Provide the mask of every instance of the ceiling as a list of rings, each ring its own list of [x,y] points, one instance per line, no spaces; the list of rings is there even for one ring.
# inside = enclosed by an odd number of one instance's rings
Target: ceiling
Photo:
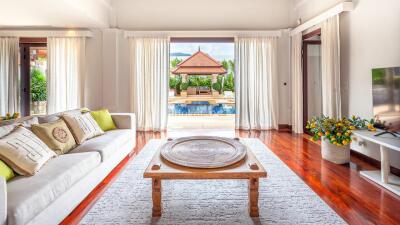
[[[277,29],[291,27],[295,20],[293,11],[296,5],[308,0],[0,0],[0,27],[34,27],[85,28],[103,28],[114,27],[124,29],[139,30],[227,30],[238,29],[243,30],[266,29]]]

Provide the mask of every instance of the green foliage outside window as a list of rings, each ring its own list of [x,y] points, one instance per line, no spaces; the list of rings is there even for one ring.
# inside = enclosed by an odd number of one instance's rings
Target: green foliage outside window
[[[40,101],[46,101],[47,99],[47,83],[45,75],[38,69],[37,68],[33,68],[31,71],[31,85],[30,83],[31,98],[33,102]]]

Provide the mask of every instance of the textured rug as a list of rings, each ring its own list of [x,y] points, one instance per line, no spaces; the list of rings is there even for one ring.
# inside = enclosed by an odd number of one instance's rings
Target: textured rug
[[[293,172],[258,139],[242,139],[252,150],[268,172],[268,178],[260,179],[260,193],[259,197],[260,217],[256,220],[248,216],[248,188],[246,180],[183,180],[163,181],[162,203],[163,207],[162,217],[158,219],[152,219],[151,180],[143,178],[143,173],[157,148],[164,142],[160,140],[151,140],[144,148],[130,163],[116,180],[81,221],[81,224],[113,224],[117,225],[130,224],[170,224],[187,225],[224,224],[228,225],[239,224],[346,224],[343,220],[326,204]]]

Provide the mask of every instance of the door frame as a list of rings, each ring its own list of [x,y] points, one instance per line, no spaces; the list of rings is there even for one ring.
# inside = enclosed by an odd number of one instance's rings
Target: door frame
[[[319,40],[307,40],[309,39],[316,36],[320,36],[321,34],[321,29],[317,29],[306,34],[302,36],[302,66],[303,72],[302,70],[303,90],[303,127],[304,133],[311,135],[311,131],[310,133],[306,128],[308,117],[308,79],[307,75],[308,71],[307,66],[308,61],[307,60],[307,50],[309,45],[321,45],[321,41]]]
[[[47,47],[47,38],[20,38],[20,44],[19,42],[20,52],[20,92],[21,116],[30,116],[30,104],[31,100],[30,91],[30,48],[33,47]]]

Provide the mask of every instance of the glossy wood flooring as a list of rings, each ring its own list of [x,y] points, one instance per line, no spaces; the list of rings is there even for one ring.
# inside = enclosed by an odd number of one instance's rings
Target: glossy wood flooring
[[[258,138],[267,146],[292,170],[309,186],[334,210],[349,224],[400,224],[400,198],[389,191],[367,180],[359,175],[359,170],[372,169],[376,169],[372,165],[352,156],[350,165],[337,165],[321,159],[320,148],[319,144],[309,141],[307,136],[275,131],[255,131],[251,132],[245,131],[223,130],[175,130],[161,133],[145,132],[137,132],[137,145],[133,152],[132,156],[128,157],[119,164],[110,174],[61,224],[77,224],[95,202],[130,161],[143,147],[148,141],[154,138],[178,137],[192,135],[207,135],[232,137],[236,136],[241,137],[245,137]]]

